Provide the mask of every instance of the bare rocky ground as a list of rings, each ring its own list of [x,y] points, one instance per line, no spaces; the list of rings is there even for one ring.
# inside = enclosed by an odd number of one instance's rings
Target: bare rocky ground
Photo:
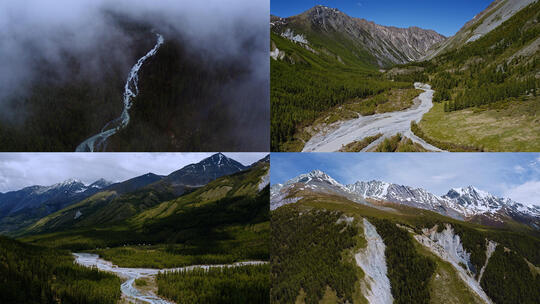
[[[389,138],[399,133],[417,143],[421,145],[426,149],[432,151],[443,151],[438,148],[427,143],[412,132],[410,125],[412,121],[419,122],[424,114],[428,112],[433,105],[432,99],[434,92],[429,85],[420,83],[415,83],[415,87],[425,91],[415,101],[415,105],[407,110],[401,111],[378,114],[367,116],[360,116],[355,119],[337,122],[332,125],[326,130],[320,132],[311,138],[304,147],[303,152],[334,152],[338,151],[344,146],[355,141],[359,141],[367,137],[379,134],[384,134],[379,138],[366,147],[363,151],[367,151],[376,146],[386,138]]]

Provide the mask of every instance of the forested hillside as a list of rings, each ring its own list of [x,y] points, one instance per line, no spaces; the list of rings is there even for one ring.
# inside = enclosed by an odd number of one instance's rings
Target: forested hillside
[[[219,178],[205,186],[171,200],[169,192],[160,193],[153,189],[126,194],[111,200],[106,191],[103,197],[94,197],[59,212],[50,217],[47,225],[41,226],[40,230],[29,230],[21,240],[46,246],[75,250],[96,250],[102,256],[119,265],[134,267],[144,267],[169,268],[194,264],[213,263],[221,264],[250,259],[263,260],[268,259],[269,214],[268,213],[269,187],[262,182],[262,178],[268,173],[269,166],[268,162],[259,162],[247,170]],[[88,215],[86,220],[83,215],[74,220],[77,209]]]
[[[316,54],[293,42],[274,33],[270,33],[272,44],[287,56],[282,60],[271,60],[271,151],[279,151],[298,150],[298,140],[295,136],[301,127],[309,125],[325,111],[355,98],[360,99],[378,94],[393,88],[413,88],[412,83],[392,82],[387,79],[373,66],[354,58],[349,59],[347,66],[341,63],[332,56],[321,53]],[[342,54],[344,59],[349,58]]]
[[[177,272],[161,273],[157,276],[158,294],[173,300],[179,304],[191,304],[202,303],[213,304],[228,303],[232,304],[255,303],[265,304],[269,302],[269,265],[253,265],[229,268],[217,268],[206,270],[196,270],[188,272]]]
[[[426,62],[412,64],[415,68],[422,67],[435,91],[434,100],[435,104],[431,111],[427,113],[419,124],[415,133],[439,147],[450,146],[468,146],[477,150],[496,151],[538,151],[538,116],[540,109],[538,90],[540,83],[538,72],[540,68],[540,2],[536,1],[521,10],[500,25],[478,39],[458,46]]]
[[[535,77],[540,67],[540,57],[537,49],[538,39],[540,35],[540,3],[536,2],[517,13],[510,19],[480,39],[437,57],[431,63],[434,76],[431,82],[434,89],[438,91],[433,101],[440,102],[445,101],[445,111],[453,111],[508,99],[530,94],[536,96],[536,90],[540,85],[540,80]]]
[[[8,304],[33,303],[39,304],[54,303],[91,304],[116,304],[120,298],[120,278],[107,273],[73,264],[73,257],[66,251],[33,246],[0,236],[0,302]]]
[[[540,237],[535,231],[508,228],[500,229],[459,221],[432,212],[394,204],[387,204],[383,206],[361,204],[333,195],[308,195],[304,193],[305,197],[296,203],[285,205],[272,212],[272,280],[271,303],[320,303],[340,303],[346,300],[352,303],[366,303],[369,292],[360,288],[367,275],[364,269],[358,266],[351,257],[369,247],[365,243],[371,241],[364,235],[365,225],[359,224],[362,218],[367,219],[374,225],[386,247],[384,252],[388,278],[394,303],[486,303],[481,297],[487,297],[494,303],[535,303],[539,295],[540,278],[538,274]],[[438,237],[444,239],[435,245],[425,241],[440,233]],[[452,250],[456,250],[459,257],[464,263],[452,262]],[[494,252],[488,255],[488,240],[496,243]],[[453,243],[448,247],[443,247],[444,242]],[[460,253],[460,245],[465,253]],[[436,252],[448,252],[441,255]]]

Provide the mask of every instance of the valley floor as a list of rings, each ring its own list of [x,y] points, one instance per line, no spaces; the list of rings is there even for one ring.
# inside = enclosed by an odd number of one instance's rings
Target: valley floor
[[[177,268],[160,269],[146,268],[132,268],[120,267],[100,258],[97,254],[83,253],[74,253],[76,263],[91,268],[96,268],[100,270],[116,274],[124,280],[121,285],[122,301],[131,301],[148,303],[153,304],[170,304],[175,303],[159,296],[155,293],[162,293],[153,286],[148,286],[149,282],[156,282],[156,276],[160,273],[170,273],[191,272],[199,270],[204,270],[242,267],[252,265],[263,265],[269,263],[262,261],[249,261],[230,264],[214,265],[195,265]]]
[[[448,113],[444,112],[443,104],[436,104],[429,112],[425,114],[419,125],[426,137],[440,141],[454,144],[481,147],[486,151],[494,151],[509,152],[516,151],[523,152],[540,150],[540,97],[527,97],[526,100],[518,100],[504,101],[486,106],[461,110]]]
[[[362,151],[368,151],[376,147],[385,139],[392,137],[398,134],[404,135],[427,150],[436,151],[441,151],[441,149],[431,145],[414,134],[411,130],[411,122],[420,120],[424,114],[428,112],[433,106],[432,98],[434,92],[429,85],[416,83],[414,88],[423,90],[424,92],[418,96],[414,105],[406,110],[364,116],[358,115],[357,118],[344,121],[339,121],[330,125],[324,129],[320,131],[307,142],[303,148],[303,152],[333,152],[341,149],[354,142],[361,141],[365,138],[382,134],[382,135],[362,149]]]

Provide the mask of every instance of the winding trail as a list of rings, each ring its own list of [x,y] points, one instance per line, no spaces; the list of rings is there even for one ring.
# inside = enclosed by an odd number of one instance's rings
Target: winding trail
[[[139,268],[129,268],[119,267],[106,260],[101,259],[97,254],[81,253],[72,253],[75,257],[75,263],[88,267],[95,267],[100,270],[116,274],[117,275],[125,280],[121,285],[121,291],[124,296],[133,301],[154,304],[174,304],[174,303],[161,298],[149,291],[141,291],[134,286],[134,281],[139,278],[154,276],[161,272],[186,271],[190,271],[194,269],[206,269],[215,268],[234,267],[250,265],[259,265],[269,263],[262,261],[256,261],[238,262],[233,264],[215,265],[194,265],[185,267],[165,269]]]
[[[330,126],[331,130],[320,132],[311,138],[304,146],[303,152],[333,152],[337,151],[346,145],[355,141],[359,141],[366,137],[373,136],[380,133],[384,135],[365,148],[362,152],[367,151],[381,142],[385,139],[400,133],[404,136],[421,145],[428,150],[441,152],[442,150],[434,146],[429,144],[422,139],[416,136],[411,130],[410,125],[412,121],[419,122],[425,113],[426,113],[434,106],[432,101],[434,92],[428,84],[415,83],[415,88],[425,91],[417,97],[415,104],[411,108],[401,111],[384,113],[367,116],[360,116],[355,119],[338,122]]]
[[[104,150],[106,141],[109,137],[117,133],[121,129],[125,128],[130,122],[129,110],[132,106],[133,100],[138,94],[138,73],[144,62],[149,58],[155,55],[160,46],[164,43],[164,39],[162,35],[156,32],[157,41],[154,47],[147,54],[140,58],[130,71],[125,86],[123,96],[123,101],[124,107],[121,116],[107,123],[98,134],[92,136],[77,146],[76,152],[92,152],[102,150]]]

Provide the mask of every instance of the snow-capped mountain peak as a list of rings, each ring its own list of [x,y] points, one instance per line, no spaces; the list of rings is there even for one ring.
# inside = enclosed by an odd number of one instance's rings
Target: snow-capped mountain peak
[[[360,181],[344,186],[325,173],[319,170],[314,170],[308,173],[300,175],[288,181],[284,185],[276,184],[271,187],[271,201],[283,196],[283,192],[287,192],[288,187],[300,183],[304,184],[310,189],[323,193],[333,193],[345,196],[354,201],[360,202],[366,199],[370,199],[401,204],[417,208],[430,210],[448,216],[463,220],[471,219],[476,216],[488,217],[500,222],[503,217],[522,218],[533,218],[532,222],[526,220],[533,226],[538,225],[540,230],[540,207],[536,206],[530,207],[507,198],[499,198],[487,192],[472,186],[451,189],[444,196],[439,196],[421,188],[417,188],[380,181]]]
[[[468,215],[472,215],[476,213],[484,213],[488,212],[492,213],[497,211],[504,207],[509,201],[502,198],[498,198],[487,192],[478,189],[472,186],[469,186],[465,188],[452,188],[443,198],[454,201],[461,206],[465,208],[464,213]]]
[[[102,189],[112,184],[112,182],[106,180],[102,178],[98,180],[89,185],[88,188],[91,188]]]
[[[306,174],[302,174],[288,181],[286,184],[287,185],[298,183],[302,183],[307,184],[315,182],[324,183],[337,187],[343,190],[347,190],[347,188],[324,172],[319,170],[314,170]]]
[[[388,189],[391,185],[390,183],[379,181],[373,180],[368,182],[360,181],[355,182],[357,183],[351,184],[346,186],[348,190],[365,198],[379,198],[384,199],[388,193]]]

